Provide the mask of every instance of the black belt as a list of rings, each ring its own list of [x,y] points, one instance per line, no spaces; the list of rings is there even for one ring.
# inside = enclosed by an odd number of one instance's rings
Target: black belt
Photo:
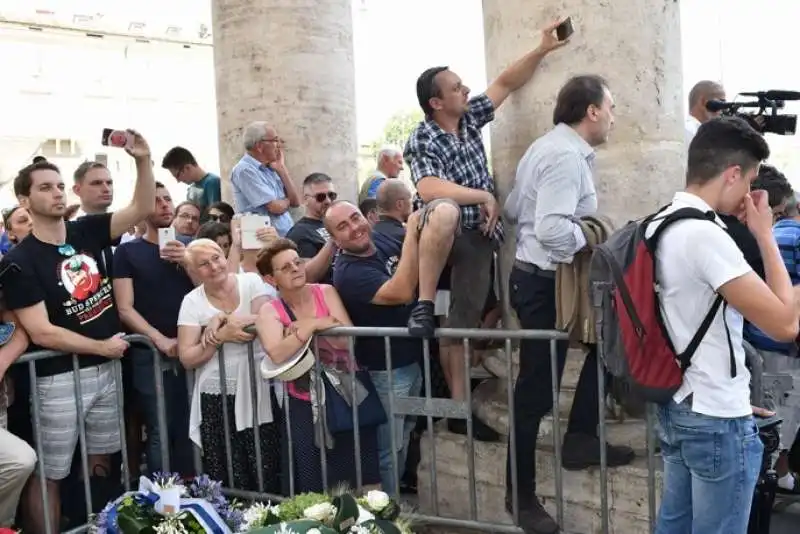
[[[553,270],[549,270],[543,269],[534,264],[524,262],[520,260],[515,260],[513,266],[515,268],[527,273],[537,275],[542,277],[547,278],[555,279],[557,273]]]

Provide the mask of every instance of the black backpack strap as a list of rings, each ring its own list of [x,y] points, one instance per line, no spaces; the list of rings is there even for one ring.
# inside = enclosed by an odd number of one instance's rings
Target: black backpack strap
[[[718,311],[723,304],[724,300],[721,295],[717,295],[711,308],[704,318],[699,328],[684,351],[678,355],[681,367],[685,371],[690,365],[691,359],[708,331]],[[727,321],[724,321],[726,330],[728,334],[728,339],[729,347],[731,344],[730,335],[728,331]]]
[[[654,253],[661,236],[666,229],[674,223],[683,220],[707,220],[711,222],[715,221],[717,215],[712,211],[704,212],[696,208],[681,208],[665,216],[660,216],[660,211],[645,220],[645,227],[652,222],[661,221],[651,237],[646,239],[649,249]]]
[[[729,351],[731,371],[731,377],[735,378],[737,374],[736,365],[732,341],[725,313],[727,305],[722,296],[718,294],[697,331],[684,351],[677,355],[682,370],[686,371],[690,365],[692,358],[709,329],[721,306],[723,310],[723,322],[725,327]],[[705,212],[695,208],[681,208],[665,216],[660,216],[663,209],[645,220],[645,225],[657,221],[661,221],[651,237],[646,238],[647,246],[654,258],[658,243],[664,231],[675,222],[688,219],[716,221],[716,214],[712,211]],[[657,316],[665,338],[672,347],[672,342],[668,334],[661,312],[660,305],[657,304]]]

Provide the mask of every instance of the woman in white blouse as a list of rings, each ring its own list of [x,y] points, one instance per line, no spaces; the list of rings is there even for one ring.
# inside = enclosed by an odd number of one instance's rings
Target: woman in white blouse
[[[184,297],[178,320],[178,350],[181,363],[188,369],[196,369],[189,426],[190,437],[203,451],[203,469],[212,479],[222,481],[225,486],[247,490],[258,490],[255,447],[253,431],[253,410],[256,409],[265,492],[276,493],[280,491],[280,410],[277,399],[282,399],[282,391],[272,395],[270,384],[257,373],[260,361],[266,356],[260,343],[243,329],[253,324],[261,306],[271,298],[269,288],[258,275],[251,273],[234,274],[229,272],[226,258],[221,248],[211,239],[197,239],[185,247],[188,264],[201,284]],[[223,392],[227,403],[227,412],[233,480],[228,480],[227,455],[223,409]],[[250,369],[256,370],[256,407],[253,404]],[[221,359],[217,355],[220,348],[223,355],[225,376],[224,385],[220,378]],[[248,343],[253,341],[253,360],[252,367],[248,361]]]

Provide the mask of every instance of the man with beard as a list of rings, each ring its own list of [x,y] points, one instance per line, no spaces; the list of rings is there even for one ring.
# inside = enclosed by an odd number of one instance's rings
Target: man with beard
[[[331,177],[323,173],[316,172],[310,174],[304,179],[302,188],[305,207],[305,215],[295,223],[286,236],[297,244],[300,257],[309,260],[306,266],[306,273],[310,282],[332,283],[332,262],[335,248],[328,232],[324,225],[322,220],[326,211],[337,198],[337,195]]]
[[[163,470],[162,450],[168,450],[171,470],[186,475],[192,471],[192,451],[185,425],[189,417],[188,395],[185,372],[177,359],[177,319],[183,297],[195,287],[183,265],[185,243],[178,240],[167,243],[163,249],[159,247],[158,229],[169,227],[173,221],[173,204],[169,191],[160,183],[156,183],[155,212],[146,219],[146,234],[118,247],[114,257],[114,295],[122,321],[129,331],[149,337],[161,353],[161,364],[167,420],[168,436],[161,436],[158,420],[157,396],[153,371],[153,355],[150,349],[136,347],[131,351],[133,386],[143,411],[147,434],[147,466],[151,474]]]
[[[137,178],[132,203],[119,211],[65,222],[66,198],[64,181],[57,167],[50,162],[40,162],[23,168],[14,180],[14,190],[20,204],[28,210],[33,220],[33,231],[3,259],[6,264],[19,267],[9,271],[4,280],[4,296],[7,307],[13,311],[32,341],[31,350],[49,349],[77,355],[81,395],[84,408],[88,471],[93,480],[109,488],[115,483],[108,476],[112,472],[109,455],[120,450],[119,418],[114,365],[109,360],[122,358],[129,344],[119,337],[122,327],[112,296],[111,282],[105,275],[91,295],[75,295],[70,292],[71,280],[63,267],[77,263],[86,264],[89,273],[96,272],[104,250],[110,246],[133,225],[149,216],[154,207],[155,186],[150,158],[150,148],[142,136],[130,129],[134,146],[125,150],[135,159]],[[40,465],[47,483],[43,488],[39,477],[31,477],[26,497],[33,532],[44,532],[47,522],[53,530],[59,528],[60,509],[59,484],[69,473],[78,436],[77,389],[74,382],[72,357],[65,356],[37,361],[36,394],[40,413],[36,433],[44,452]],[[44,508],[44,502],[50,502],[49,511]],[[96,497],[103,498],[102,492],[95,492]],[[48,501],[41,497],[47,491]]]
[[[445,222],[458,214],[458,208],[451,203],[435,203],[410,216],[403,242],[377,231],[372,231],[364,214],[353,204],[342,201],[333,204],[325,214],[325,225],[341,252],[335,260],[333,282],[355,327],[402,327],[406,325],[416,300],[420,256],[418,251],[421,235],[453,232],[453,227]],[[391,366],[387,366],[384,339],[379,337],[359,337],[355,345],[355,356],[359,366],[368,370],[388,414],[390,393],[398,398],[418,396],[422,383],[421,363],[423,355],[422,339],[412,337],[391,339]],[[404,470],[406,450],[415,421],[413,417],[397,415],[378,429],[378,445],[382,487],[387,493],[395,494],[398,469]],[[420,231],[420,218],[425,218],[430,222]],[[390,424],[394,425],[395,444],[392,451],[392,432]],[[394,466],[395,453],[398,462]]]
[[[452,328],[476,328],[480,326],[491,283],[494,252],[504,239],[504,230],[496,197],[494,180],[489,170],[481,129],[494,119],[496,111],[513,92],[523,87],[533,76],[540,62],[551,52],[565,45],[567,41],[559,41],[555,31],[560,21],[543,28],[539,45],[503,71],[482,94],[469,98],[470,90],[455,73],[444,66],[429,68],[418,77],[416,89],[418,101],[426,117],[409,136],[404,152],[417,193],[416,202],[418,207],[444,202],[454,203],[459,209],[448,224],[458,229],[436,241],[429,241],[435,234],[428,234],[420,240],[421,260],[419,267],[419,299],[408,322],[409,334],[421,337],[433,337],[435,332],[435,300],[439,278],[446,265],[451,265],[450,307],[445,326]],[[464,347],[460,339],[443,339],[441,359],[453,400],[464,402],[466,398],[467,371],[464,361]],[[476,416],[473,420],[474,437],[481,441],[497,441],[500,434]],[[466,419],[448,420],[448,431],[464,435],[468,432]],[[420,224],[428,224],[423,216]]]

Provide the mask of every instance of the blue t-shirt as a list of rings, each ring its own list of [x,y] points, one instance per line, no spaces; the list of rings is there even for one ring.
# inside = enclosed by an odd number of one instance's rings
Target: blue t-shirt
[[[219,176],[208,172],[201,180],[190,185],[187,190],[187,200],[197,204],[203,210],[212,204],[221,201],[221,188]]]
[[[778,245],[783,260],[793,285],[800,285],[800,222],[790,219],[785,219],[778,222],[773,228],[773,234]],[[755,348],[788,354],[793,344],[775,341],[751,323],[747,322],[744,329],[744,336]]]
[[[133,280],[134,309],[153,327],[166,337],[171,338],[177,337],[177,319],[184,296],[195,287],[185,270],[177,264],[163,260],[160,256],[158,244],[149,242],[140,237],[117,247],[114,256],[114,278],[129,278]]]
[[[344,253],[338,255],[333,265],[333,282],[354,325],[365,327],[406,327],[413,305],[378,305],[371,302],[382,285],[391,278],[395,271],[401,254],[402,242],[377,232],[372,233],[377,252],[368,257],[356,256]],[[382,337],[357,337],[355,345],[355,353],[358,364],[370,370],[386,370],[385,343]],[[418,338],[396,338],[391,338],[391,355],[393,369],[420,362],[423,354],[422,340]]]

